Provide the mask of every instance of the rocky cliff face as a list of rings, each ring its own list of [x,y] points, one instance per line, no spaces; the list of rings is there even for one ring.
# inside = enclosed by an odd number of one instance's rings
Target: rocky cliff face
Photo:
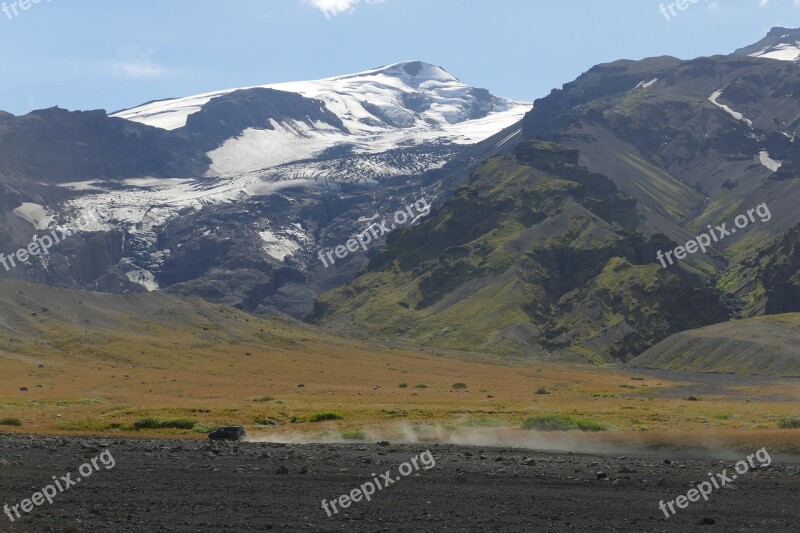
[[[380,335],[438,347],[505,353],[520,353],[602,361],[630,358],[675,331],[725,320],[728,313],[699,277],[679,269],[664,270],[655,260],[655,250],[670,242],[662,236],[648,237],[639,232],[635,200],[619,191],[610,179],[577,165],[579,152],[550,142],[520,142],[515,159],[499,156],[482,164],[468,183],[426,221],[391,237],[388,244],[371,263],[367,272],[352,283],[321,297],[314,320],[343,330],[360,329]]]

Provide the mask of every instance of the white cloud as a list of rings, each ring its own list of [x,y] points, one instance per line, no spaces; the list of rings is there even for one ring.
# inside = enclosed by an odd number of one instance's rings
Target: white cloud
[[[147,61],[137,63],[133,62],[118,62],[112,65],[113,72],[123,77],[132,78],[150,78],[159,76],[163,73],[163,69],[157,65]]]
[[[350,11],[355,8],[355,6],[362,2],[369,4],[381,3],[386,0],[306,0],[312,5],[321,11],[322,11],[326,18],[330,19],[336,15]]]
[[[164,68],[159,65],[151,59],[157,50],[153,47],[143,49],[136,45],[129,45],[118,50],[119,59],[111,64],[109,68],[112,74],[120,77],[134,79],[152,78],[160,76],[165,72]]]

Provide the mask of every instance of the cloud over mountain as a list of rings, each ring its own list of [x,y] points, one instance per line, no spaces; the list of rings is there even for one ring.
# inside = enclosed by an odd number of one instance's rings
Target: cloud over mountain
[[[308,0],[310,4],[322,11],[326,18],[330,19],[335,16],[351,10],[363,1],[361,0]],[[386,0],[363,0],[364,3],[371,4],[380,3]]]

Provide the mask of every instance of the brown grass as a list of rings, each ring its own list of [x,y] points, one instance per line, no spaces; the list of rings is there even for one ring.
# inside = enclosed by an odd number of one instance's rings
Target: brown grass
[[[668,398],[663,394],[679,384],[612,368],[519,360],[502,362],[483,356],[456,353],[438,354],[373,346],[278,320],[265,320],[226,310],[215,328],[189,330],[149,322],[116,334],[99,334],[53,322],[38,339],[10,344],[0,334],[0,346],[14,346],[14,352],[0,351],[3,378],[0,382],[0,418],[17,417],[23,420],[22,428],[7,427],[4,431],[57,434],[76,433],[202,437],[206,427],[242,423],[253,434],[256,420],[274,420],[276,431],[317,432],[321,424],[304,422],[316,412],[335,411],[345,416],[338,427],[346,431],[401,421],[413,424],[441,424],[449,427],[490,424],[519,428],[524,419],[539,414],[562,414],[596,421],[610,427],[603,438],[684,444],[716,438],[750,447],[775,443],[787,451],[796,450],[798,430],[776,430],[779,419],[797,415],[800,392],[795,381],[776,380],[774,384],[740,387],[726,395],[702,397],[698,403]],[[129,432],[126,428],[143,417],[196,419],[199,430],[164,430]],[[745,402],[745,397],[785,397],[785,401]],[[397,383],[428,384],[428,388],[398,388]],[[469,390],[453,390],[453,383],[469,383]],[[252,401],[267,394],[275,399],[268,402]],[[544,387],[550,395],[534,393]]]

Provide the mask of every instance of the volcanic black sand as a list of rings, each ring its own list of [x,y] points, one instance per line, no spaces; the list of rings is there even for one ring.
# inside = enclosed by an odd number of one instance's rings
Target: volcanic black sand
[[[297,445],[164,440],[156,441],[0,435],[0,504],[15,505],[70,471],[74,481],[80,466],[108,449],[116,464],[107,471],[101,461],[95,473],[12,523],[5,514],[0,515],[0,531],[23,532],[59,531],[146,532],[171,531],[499,531],[800,531],[800,464],[772,457],[772,466],[751,470],[731,483],[666,520],[657,503],[677,498],[713,473],[733,474],[734,463],[748,454],[727,453],[724,460],[663,455],[657,457],[536,452],[505,448],[478,448],[429,444],[402,445],[385,443]],[[369,502],[362,499],[329,518],[320,501],[336,499],[386,471],[397,478],[399,465],[428,450],[434,455],[436,465],[427,471],[419,460],[420,469],[376,493]]]

